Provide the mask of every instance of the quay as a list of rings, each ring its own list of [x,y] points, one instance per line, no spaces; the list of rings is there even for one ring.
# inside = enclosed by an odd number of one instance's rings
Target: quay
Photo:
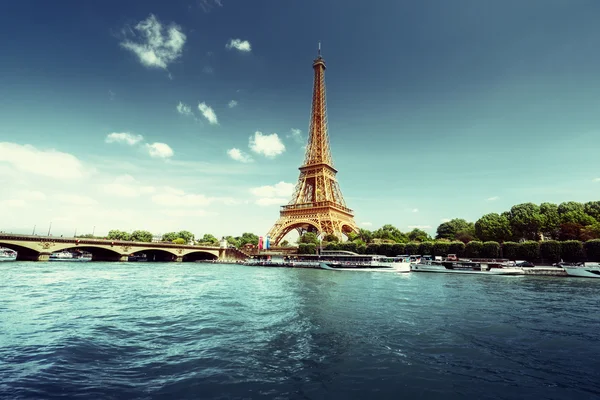
[[[53,237],[49,236],[21,235],[9,233],[0,233],[0,247],[4,247],[18,252],[17,261],[48,261],[52,253],[64,250],[78,250],[92,253],[92,261],[105,261],[128,262],[129,256],[144,253],[154,261],[173,262],[181,262],[205,260],[234,261],[242,261],[247,259],[248,255],[240,250],[223,246],[210,246],[184,245],[168,243],[154,243],[101,239]]]

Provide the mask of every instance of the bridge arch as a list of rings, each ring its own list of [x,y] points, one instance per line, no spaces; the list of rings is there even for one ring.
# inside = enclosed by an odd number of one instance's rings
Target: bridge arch
[[[182,261],[185,262],[190,262],[208,260],[217,260],[218,256],[211,252],[203,250],[199,250],[197,251],[191,251],[184,255]]]
[[[17,261],[36,261],[40,253],[36,250],[29,247],[8,242],[4,242],[0,241],[0,247],[7,248],[17,252]]]

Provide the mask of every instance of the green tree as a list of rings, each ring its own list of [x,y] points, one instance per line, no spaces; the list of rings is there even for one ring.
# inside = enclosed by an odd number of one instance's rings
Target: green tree
[[[225,236],[225,240],[229,243],[228,244],[233,246],[237,248],[239,248],[239,241],[235,238],[231,236]]]
[[[194,234],[191,233],[191,232],[183,230],[184,231],[180,231],[177,233],[177,237],[182,239],[187,243],[193,242],[194,240]]]
[[[419,243],[409,242],[410,243],[406,243],[405,246],[404,252],[408,255],[417,255],[418,253]]]
[[[540,205],[541,224],[540,229],[542,233],[546,236],[554,239],[558,237],[559,230],[560,226],[560,218],[557,205],[552,203],[547,203],[547,202]]]
[[[117,230],[112,230],[108,232],[107,238],[111,240],[120,240],[127,241],[131,240],[131,236],[128,232]]]
[[[162,235],[162,241],[168,242],[172,242],[179,237],[176,232],[169,232]]]
[[[463,219],[457,218],[448,221],[443,223],[438,226],[436,233],[436,239],[441,239],[456,240],[458,232],[470,232],[473,228],[473,224]]]
[[[324,242],[339,242],[339,238],[336,236],[332,234],[326,234],[323,239]]]
[[[219,244],[219,241],[214,235],[210,234],[207,233],[202,236],[202,238],[198,239],[198,243],[205,244],[214,245]]]
[[[478,238],[484,241],[492,241],[503,242],[509,239],[512,235],[509,221],[505,216],[494,213],[490,213],[481,217],[474,225],[476,234]]]
[[[312,232],[307,232],[298,238],[298,243],[300,244],[302,243],[307,244],[312,243],[316,245],[320,244],[319,243],[319,240],[316,234]]]
[[[364,242],[368,244],[369,242],[370,244],[373,238],[373,233],[370,231],[366,229],[364,229],[360,228],[358,234],[355,235],[357,235],[357,238],[361,239]]]
[[[539,235],[542,224],[542,217],[540,213],[540,207],[533,203],[523,203],[511,207],[509,220],[512,231],[517,238],[524,238],[526,239],[537,240]]]
[[[584,212],[588,215],[595,219],[596,221],[600,222],[600,201],[591,201],[584,204]]]
[[[398,243],[403,243],[408,241],[407,236],[394,226],[390,224],[387,224],[372,233],[372,238],[387,240]]]
[[[281,247],[290,247],[290,243],[286,240],[283,240],[280,244]]]
[[[245,232],[239,237],[235,238],[238,244],[238,247],[242,247],[249,243],[254,245],[256,246],[258,245],[259,237],[255,234],[247,232]]]
[[[584,228],[582,224],[572,222],[568,222],[560,225],[559,239],[562,241],[579,240],[581,236],[582,230]]]
[[[152,242],[152,240],[153,236],[151,232],[144,230],[136,230],[132,232],[131,236],[131,240],[141,242]]]
[[[186,244],[188,243],[184,240],[186,239],[181,238],[177,238],[173,240],[172,243],[177,244]]]
[[[461,257],[464,255],[465,247],[465,243],[461,241],[454,241],[452,242],[451,242],[448,250],[448,254],[455,254],[459,257]]]
[[[415,227],[412,231],[407,234],[408,237],[410,241],[415,242],[420,242],[431,241],[432,239],[430,235],[426,232],[420,229],[416,228]]]

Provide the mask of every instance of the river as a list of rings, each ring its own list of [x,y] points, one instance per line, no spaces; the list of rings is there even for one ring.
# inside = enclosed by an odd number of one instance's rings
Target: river
[[[474,276],[418,273],[399,274],[254,267],[195,263],[48,263],[0,262],[0,399],[52,398],[105,399],[368,399],[596,399],[600,397],[600,279],[537,277]]]

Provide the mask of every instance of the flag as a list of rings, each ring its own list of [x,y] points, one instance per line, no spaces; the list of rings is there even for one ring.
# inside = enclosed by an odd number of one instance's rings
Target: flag
[[[258,244],[258,248],[259,250],[263,248],[263,238],[261,235],[259,238]]]
[[[270,247],[270,236],[267,235],[265,241],[265,249],[269,249]]]

